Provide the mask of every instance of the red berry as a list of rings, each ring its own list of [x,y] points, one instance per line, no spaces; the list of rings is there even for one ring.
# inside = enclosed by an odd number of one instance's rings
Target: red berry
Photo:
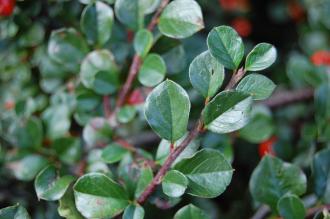
[[[232,21],[232,27],[237,31],[240,36],[245,37],[249,36],[251,33],[252,28],[251,24],[249,20],[244,18],[237,18]]]
[[[293,20],[297,22],[301,21],[304,18],[305,12],[302,6],[297,2],[292,2],[290,3],[289,3],[288,7],[289,13]]]
[[[4,16],[4,17],[12,15],[12,14],[14,10],[15,4],[15,0],[0,0],[0,16]]]
[[[330,66],[330,52],[328,51],[322,50],[318,50],[320,51],[316,51],[310,58],[311,62],[315,65],[318,66],[323,65]]]
[[[126,104],[133,105],[137,105],[143,103],[145,99],[144,95],[142,93],[141,89],[137,89],[133,90],[131,94],[129,96],[126,102],[128,103]]]
[[[260,143],[259,146],[259,153],[260,157],[262,157],[266,155],[267,154],[274,155],[275,157],[275,152],[273,147],[277,140],[277,138],[278,137],[274,136],[270,138],[265,141]]]
[[[218,0],[221,8],[226,11],[244,11],[248,10],[249,6],[249,2],[246,0]]]
[[[15,106],[15,102],[10,100],[9,100],[5,102],[5,106],[4,106],[6,110],[12,110]]]

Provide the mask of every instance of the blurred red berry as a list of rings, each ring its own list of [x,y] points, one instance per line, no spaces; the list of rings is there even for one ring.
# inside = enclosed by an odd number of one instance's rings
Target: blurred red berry
[[[131,94],[129,96],[127,100],[127,104],[132,105],[137,105],[143,103],[145,99],[144,95],[142,93],[141,89],[136,89],[134,90],[133,90]]]
[[[275,152],[273,147],[277,140],[277,138],[278,137],[274,136],[270,138],[265,141],[260,143],[259,146],[259,156],[262,157],[266,155],[266,154],[275,155]]]
[[[236,11],[234,10],[246,11],[248,8],[249,7],[248,2],[247,0],[219,0],[220,7],[224,10],[229,11]]]
[[[130,30],[128,30],[127,33],[127,38],[128,42],[132,42],[134,38],[134,32]]]
[[[12,15],[12,14],[14,10],[15,4],[15,0],[0,0],[0,16],[2,16],[6,17]]]
[[[323,65],[330,66],[330,51],[320,50],[318,51],[316,51],[310,58],[311,62],[315,65],[318,66]]]
[[[12,110],[15,106],[15,102],[10,100],[5,102],[5,106],[4,106],[6,110]]]
[[[292,2],[288,4],[288,7],[289,13],[293,20],[297,22],[301,21],[304,17],[305,13],[303,7],[297,2]]]
[[[245,18],[235,18],[232,22],[231,24],[233,28],[237,31],[240,36],[245,37],[249,36],[250,35],[252,30],[252,26],[249,20]]]

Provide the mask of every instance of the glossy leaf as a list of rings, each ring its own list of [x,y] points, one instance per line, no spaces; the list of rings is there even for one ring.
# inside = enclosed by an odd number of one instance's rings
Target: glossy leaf
[[[48,46],[48,53],[51,59],[62,65],[67,70],[76,74],[79,70],[80,64],[84,57],[88,51],[88,47],[86,43],[76,30],[72,28],[66,29],[60,29],[52,32],[50,38]]]
[[[141,4],[142,2],[139,0],[116,0],[115,3],[115,14],[119,21],[131,29],[136,30],[143,26],[143,18],[144,17],[143,8]]]
[[[134,205],[132,204],[127,207],[126,208],[123,215],[123,219],[143,219],[144,217],[144,210],[141,206],[137,205]]]
[[[272,81],[265,76],[258,74],[250,74],[242,79],[238,85],[237,84],[236,90],[238,90],[246,93],[250,95],[251,95],[254,100],[261,100],[266,99],[271,96],[276,86]]]
[[[253,172],[250,181],[249,185],[250,191],[254,199],[259,202],[267,204],[273,209],[276,209],[277,202],[282,196],[288,193],[298,195],[302,195],[306,190],[306,176],[297,166],[284,162],[278,158],[266,155],[260,162]]]
[[[3,219],[29,219],[31,218],[25,208],[21,206],[18,204],[16,204],[16,205],[0,209],[0,218]]]
[[[191,204],[190,204],[183,207],[174,215],[174,219],[209,219],[209,216],[201,209]]]
[[[117,120],[122,123],[127,123],[134,119],[135,116],[137,112],[136,108],[133,106],[127,105],[120,108],[120,109],[117,113]]]
[[[142,85],[149,87],[152,87],[160,83],[165,77],[166,69],[166,65],[162,57],[157,54],[149,54],[144,60],[138,75],[138,79]]]
[[[73,191],[70,189],[68,189],[64,195],[59,201],[59,203],[58,212],[61,217],[68,219],[83,219],[83,217],[76,208],[75,204]]]
[[[153,41],[153,36],[151,32],[145,29],[140,29],[136,34],[134,38],[134,48],[137,54],[141,57],[145,57],[148,53],[151,48]]]
[[[80,75],[81,80],[84,86],[88,88],[95,89],[96,92],[100,90],[96,87],[99,85],[99,82],[95,82],[96,79],[100,80],[104,80],[105,79],[101,77],[108,72],[112,76],[107,76],[107,82],[108,84],[112,82],[114,87],[117,87],[117,83],[115,78],[117,77],[116,69],[117,69],[115,62],[114,64],[114,59],[111,53],[107,50],[96,50],[88,54],[81,64]],[[96,77],[99,72],[98,78],[96,78]],[[104,92],[100,92],[101,95]]]
[[[203,16],[201,9],[199,5],[196,1],[192,0],[174,0],[167,5],[161,15],[159,21],[159,29],[161,33],[169,37],[176,38],[185,38],[190,36],[204,28]]]
[[[248,95],[242,92],[234,91],[223,91],[213,98],[208,104],[202,112],[203,120],[207,129],[217,133],[227,133],[238,130],[243,127],[248,123],[249,119],[249,115],[251,107],[252,102],[252,98]]]
[[[109,145],[104,149],[103,148],[102,154],[102,156],[101,154],[103,160],[108,163],[114,163],[119,161],[125,156],[128,152],[129,151],[122,146],[116,143],[113,143]]]
[[[275,62],[277,54],[275,47],[273,45],[266,43],[261,43],[257,45],[256,45],[246,58],[245,66],[245,70],[248,71],[259,71],[267,68],[273,64]]]
[[[43,130],[41,120],[35,117],[31,117],[26,121],[21,122],[23,123],[18,124],[18,126],[15,130],[15,140],[18,146],[22,148],[37,148],[41,146],[43,137]]]
[[[112,28],[114,16],[113,13],[112,8],[106,4],[100,1],[96,1],[96,2],[87,6],[82,13],[81,20],[81,28],[86,36],[88,41],[92,44],[96,44],[100,46],[104,45],[109,39],[111,35]]]
[[[187,177],[189,182],[188,187],[187,193],[195,196],[207,198],[212,198],[218,196],[225,191],[231,180],[233,172],[231,165],[219,151],[210,149],[204,149],[197,152],[190,158],[183,159],[183,160],[176,164],[174,168],[182,173]]]
[[[162,181],[162,188],[164,193],[170,197],[179,197],[183,195],[187,187],[188,183],[188,179],[180,172],[176,170],[172,170],[168,172],[167,172]]]
[[[220,26],[212,29],[207,38],[207,44],[211,55],[215,57],[219,62],[227,68],[234,70],[238,68],[244,55],[244,45],[241,38],[234,29],[228,26]]]
[[[172,142],[173,142],[179,139],[185,134],[187,127],[189,117],[190,107],[190,102],[189,97],[185,90],[181,86],[170,80],[166,80],[155,88],[153,90],[149,95],[146,100],[145,107],[145,114],[147,121],[153,130],[161,137]]]
[[[189,75],[190,81],[193,87],[201,93],[205,98],[214,96],[223,83],[224,77],[224,69],[223,65],[216,60],[207,50],[196,57],[191,63],[189,69]]]
[[[305,218],[306,212],[304,205],[300,199],[295,195],[285,195],[278,201],[277,205],[277,209],[279,213],[283,218],[288,219],[300,219]]]
[[[41,199],[49,201],[53,201],[58,200],[64,195],[70,184],[74,179],[74,177],[69,175],[63,176],[64,177],[59,177],[54,166],[48,166],[40,172],[37,176],[35,180],[34,185],[38,198]]]
[[[81,155],[81,152],[82,148],[80,140],[73,137],[68,137],[64,138],[59,138],[55,140],[51,146],[56,152],[62,162],[68,164],[73,164],[78,161]]]
[[[78,179],[74,186],[75,203],[78,210],[84,217],[91,218],[106,218],[113,217],[117,215],[123,211],[128,204],[128,198],[125,190],[121,186],[105,175],[100,173],[91,173],[83,176]]]
[[[312,164],[312,171],[314,178],[314,190],[317,196],[324,198],[326,202],[330,202],[330,149],[323,149],[314,155],[313,161]]]
[[[143,168],[140,174],[139,179],[138,179],[136,188],[135,193],[135,198],[137,198],[142,194],[145,189],[151,182],[153,178],[153,173],[151,168],[150,167],[147,167]]]
[[[119,86],[119,83],[118,76],[116,73],[109,71],[100,71],[95,74],[95,79],[93,84],[93,88],[95,92],[101,95],[108,95],[112,94],[116,92]]]

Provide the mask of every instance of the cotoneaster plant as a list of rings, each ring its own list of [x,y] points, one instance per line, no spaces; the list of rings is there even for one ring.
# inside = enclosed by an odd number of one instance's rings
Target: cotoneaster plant
[[[307,192],[307,177],[300,168],[279,158],[276,150],[277,138],[272,136],[273,130],[270,113],[260,103],[270,97],[276,85],[261,73],[276,61],[277,52],[273,44],[261,43],[247,49],[238,33],[231,27],[224,25],[212,28],[207,35],[204,51],[192,59],[187,69],[184,65],[186,55],[181,41],[202,30],[205,26],[201,6],[194,0],[112,0],[96,1],[82,0],[61,3],[46,1],[25,11],[18,8],[12,16],[15,1],[1,1],[13,3],[11,11],[1,12],[1,30],[7,30],[0,33],[1,42],[5,42],[0,54],[4,61],[0,66],[1,76],[1,136],[1,163],[5,168],[5,175],[27,183],[32,180],[39,205],[49,202],[61,217],[69,219],[92,218],[113,218],[136,219],[161,217],[165,209],[175,209],[176,213],[165,217],[178,219],[193,218],[199,219],[214,218],[212,214],[201,207],[200,201],[218,197],[227,189],[236,173],[232,165],[232,155],[228,155],[225,140],[221,142],[221,148],[206,146],[218,141],[208,137],[214,133],[228,138],[236,135],[250,142],[260,143],[260,155],[262,159],[255,169],[250,180],[249,189],[256,206],[283,218],[305,218],[306,208],[300,197]],[[313,173],[319,177],[315,184],[316,192],[320,202],[329,198],[327,184],[329,169],[326,164],[329,150],[325,149],[317,153],[313,162]],[[20,200],[18,204],[0,209],[0,218],[31,218],[24,207],[25,202]],[[157,145],[145,146],[146,131],[161,142]],[[41,20],[36,19],[40,7],[49,7],[49,11],[41,13]],[[62,16],[70,10],[72,19]]]

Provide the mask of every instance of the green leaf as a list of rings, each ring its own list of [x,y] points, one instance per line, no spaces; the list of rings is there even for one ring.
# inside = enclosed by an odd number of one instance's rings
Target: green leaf
[[[74,200],[74,195],[72,190],[70,189],[68,189],[64,195],[59,201],[59,203],[58,212],[60,216],[65,218],[68,219],[83,219],[83,217],[76,208]]]
[[[189,182],[188,187],[187,193],[195,196],[207,198],[211,198],[216,197],[223,193],[230,182],[233,174],[233,170],[230,164],[220,152],[216,150],[210,149],[204,149],[195,153],[193,157],[184,159],[176,164],[174,168],[182,173],[187,177]]]
[[[92,146],[106,144],[111,140],[112,132],[112,130],[107,120],[103,118],[99,117],[101,118],[94,118],[90,120],[88,124],[84,127],[83,132],[83,138],[85,142],[86,142],[88,146]]]
[[[196,1],[192,0],[174,0],[167,5],[161,15],[159,21],[159,29],[161,33],[169,37],[175,38],[179,38],[179,39],[188,37],[192,35],[205,27],[204,26],[202,11],[199,5]]]
[[[314,190],[317,196],[324,198],[327,203],[329,203],[330,201],[330,149],[328,148],[327,148],[320,151],[314,155],[312,166],[312,170],[314,181]]]
[[[119,111],[117,113],[117,120],[121,123],[127,123],[133,120],[137,112],[137,111],[136,107],[128,105],[121,107]]]
[[[246,93],[250,95],[251,95],[254,100],[261,100],[266,99],[271,96],[276,86],[272,81],[265,76],[258,74],[250,74],[242,79],[238,85],[237,84],[236,90],[238,90]]]
[[[120,145],[116,143],[113,143],[109,145],[104,149],[102,151],[102,155],[101,155],[103,160],[108,163],[114,163],[120,161],[128,152],[128,150],[124,148]]]
[[[190,107],[190,102],[189,97],[185,90],[181,86],[170,80],[166,80],[155,88],[153,90],[149,95],[146,100],[145,107],[145,114],[147,121],[151,127],[160,137],[173,142],[177,140],[183,136],[186,132],[189,117]]]
[[[172,197],[179,197],[183,195],[187,187],[188,183],[188,179],[180,172],[176,170],[172,170],[168,172],[167,172],[162,181],[162,187],[163,191],[167,196]]]
[[[296,166],[289,163],[284,162],[278,158],[266,155],[261,161],[255,169],[252,174],[249,184],[250,191],[254,199],[259,202],[267,204],[273,209],[276,209],[277,202],[282,196],[288,193],[298,195],[302,195],[306,190],[306,177],[304,173]]]
[[[74,179],[74,177],[72,176],[67,175],[62,177],[59,177],[54,166],[49,166],[44,169],[37,175],[35,180],[34,185],[37,195],[39,199],[43,199],[49,201],[53,201],[58,200],[64,195],[70,184]]]
[[[201,93],[205,98],[214,96],[223,83],[224,77],[224,68],[222,64],[217,61],[214,57],[212,57],[208,50],[199,55],[194,59],[190,65],[189,70],[189,75],[190,81],[193,87]]]
[[[127,206],[125,210],[123,215],[123,219],[143,219],[144,217],[144,210],[141,206],[137,205],[130,204],[132,205]]]
[[[125,208],[128,204],[128,198],[125,190],[121,186],[105,175],[100,173],[91,173],[83,176],[78,179],[74,186],[75,203],[78,210],[84,217],[91,218],[106,218],[113,217],[121,213]]]
[[[63,138],[59,138],[55,140],[54,141],[51,146],[56,152],[62,162],[68,164],[73,164],[78,161],[81,156],[82,148],[80,140],[76,138],[72,137],[65,137]]]
[[[144,13],[145,14],[149,14],[155,12],[158,7],[161,1],[162,0],[140,0],[140,2],[142,9]]]
[[[88,47],[86,43],[76,30],[72,28],[64,29],[64,28],[52,32],[50,38],[48,46],[48,51],[49,57],[61,65],[67,70],[71,72],[75,73],[79,71],[80,64],[82,60],[88,51]]]
[[[163,138],[159,144],[156,154],[156,161],[161,165],[163,165],[165,161],[168,157],[170,153],[170,148],[171,142],[164,139]],[[172,166],[173,166],[180,161],[185,158],[191,157],[197,150],[199,146],[199,144],[196,140],[192,140],[188,145],[183,151],[176,159],[173,163]],[[186,137],[188,135],[186,134],[174,143],[174,148],[175,148],[181,144]]]
[[[134,48],[137,54],[141,57],[145,57],[151,49],[153,41],[153,36],[151,32],[146,29],[140,29],[136,34],[134,38]]]
[[[209,216],[201,209],[191,204],[190,204],[183,207],[175,214],[174,219],[209,219]]]
[[[212,56],[213,56],[228,69],[236,70],[239,66],[242,59],[244,55],[244,45],[241,38],[234,29],[228,26],[220,26],[212,29],[207,38],[207,44],[210,52]]]
[[[95,92],[101,95],[108,95],[112,94],[116,92],[119,86],[119,83],[118,76],[116,73],[109,71],[100,71],[95,74],[95,78],[93,86]]]
[[[86,35],[87,39],[90,44],[96,44],[100,46],[104,45],[109,39],[111,35],[112,28],[113,22],[114,17],[112,8],[106,4],[100,1],[97,1],[87,6],[82,13],[80,24],[81,24],[81,28],[85,35]]]
[[[22,160],[15,161],[8,163],[8,168],[12,170],[12,172],[17,179],[24,181],[29,181],[34,179],[34,178],[39,172],[42,169],[48,164],[47,160],[39,155],[27,155],[29,156],[25,156]]]
[[[256,45],[251,52],[247,55],[245,65],[245,70],[248,71],[259,71],[267,68],[273,64],[275,62],[277,54],[275,47],[273,45],[266,43],[261,43],[257,45]]]
[[[143,25],[143,20],[144,16],[142,4],[142,1],[138,0],[116,0],[114,10],[115,8],[115,14],[119,21],[131,29],[136,30],[142,27]]]
[[[242,92],[234,91],[223,91],[213,98],[204,109],[202,113],[203,120],[206,128],[214,132],[219,133],[226,133],[230,132],[235,131],[243,127],[248,123],[249,119],[249,115],[251,107],[252,102],[252,98],[248,95]]]
[[[96,79],[101,80],[107,79],[106,86],[113,84],[113,87],[117,87],[118,83],[117,82],[117,67],[114,61],[113,55],[107,50],[95,50],[88,54],[86,58],[82,61],[80,72],[80,77],[82,82],[85,87],[93,89],[97,92],[98,90],[102,94],[98,88],[100,81],[95,82]],[[104,72],[108,72],[111,76],[106,75]],[[111,93],[115,90],[114,89],[110,89]],[[98,78],[96,78],[97,74],[98,74]],[[109,92],[109,88],[107,91]],[[100,74],[97,73],[101,72]]]
[[[164,79],[166,71],[166,65],[162,57],[157,54],[149,54],[144,60],[139,72],[138,77],[138,79],[142,85],[149,87],[152,87],[158,84]]]
[[[30,219],[30,217],[28,213],[24,207],[23,207],[18,204],[16,204],[16,205],[0,209],[0,218],[3,219]]]
[[[36,117],[32,117],[25,121],[22,121],[15,130],[15,138],[17,146],[21,147],[22,148],[37,148],[41,146],[43,138],[43,131],[42,124],[40,119]]]
[[[141,173],[137,182],[137,186],[135,192],[135,198],[138,198],[143,192],[151,182],[153,178],[153,173],[151,168],[150,167],[146,167],[142,169]]]
[[[283,218],[288,219],[300,219],[305,218],[306,212],[305,208],[301,200],[295,195],[285,195],[278,201],[277,205],[277,209],[279,213]]]

